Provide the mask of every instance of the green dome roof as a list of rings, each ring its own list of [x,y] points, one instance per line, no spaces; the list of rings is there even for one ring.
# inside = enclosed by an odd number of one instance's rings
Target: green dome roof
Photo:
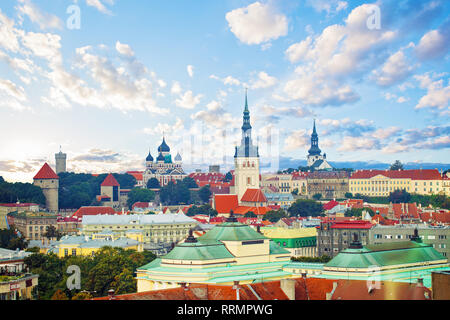
[[[254,230],[248,225],[236,222],[226,222],[215,227],[202,236],[198,238],[199,241],[204,242],[230,241],[240,241],[255,240],[268,239],[268,238]]]
[[[412,241],[408,242],[398,242],[375,245],[367,245],[360,249],[347,249],[342,251],[334,258],[325,265],[325,267],[342,268],[367,268],[374,265],[380,267],[416,263],[430,261],[443,260],[447,259],[443,255],[436,251],[432,246]]]
[[[219,259],[234,258],[234,256],[226,249],[225,245],[218,243],[211,244],[207,244],[199,242],[194,243],[183,243],[178,245],[165,256],[164,255],[163,259],[176,260],[212,260]]]

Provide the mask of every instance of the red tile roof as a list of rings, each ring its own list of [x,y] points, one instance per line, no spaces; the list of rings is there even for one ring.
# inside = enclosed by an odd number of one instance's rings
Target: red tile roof
[[[195,284],[189,284],[187,291],[182,287],[129,294],[114,296],[113,300],[237,300],[236,290],[230,285],[217,285]],[[281,281],[268,281],[259,283],[239,285],[239,300],[288,300],[287,296],[281,287]],[[291,280],[295,282],[295,300],[326,300],[326,292],[331,292],[333,288],[333,282],[336,280],[324,279],[310,278],[304,279],[300,278]],[[95,298],[95,300],[110,300],[109,296],[108,297]]]
[[[382,281],[378,283],[378,287],[374,284],[373,289],[369,292],[366,280],[334,280],[337,282],[337,286],[331,298],[333,300],[431,300],[431,290],[423,286],[416,283],[400,282]]]
[[[399,219],[404,218],[414,218],[418,219],[419,217],[417,208],[416,203],[405,203],[399,204],[401,203],[397,204],[393,204],[393,209],[395,218]]]
[[[46,163],[43,166],[34,177],[33,179],[35,180],[40,179],[59,179],[58,175],[57,175],[51,167]]]
[[[241,199],[242,202],[267,202],[267,200],[264,194],[261,189],[247,189]]]
[[[2,203],[1,205],[0,203],[0,207],[11,207],[18,208],[35,206],[39,206],[39,204],[31,203]]]
[[[413,180],[442,180],[442,177],[437,169],[426,169],[422,170],[403,170],[399,171],[391,170],[358,170],[352,173],[350,179],[368,179],[378,175],[382,175],[389,178],[394,179],[402,179],[409,178]]]
[[[102,183],[101,186],[120,186],[120,185],[117,181],[112,174],[109,174]]]
[[[127,174],[131,175],[138,181],[142,181],[143,179],[143,172],[137,171],[128,171]]]
[[[101,215],[108,214],[112,215],[116,214],[116,212],[113,208],[109,207],[97,206],[86,206],[78,209],[72,216],[73,217],[81,218],[85,215]]]
[[[238,206],[238,200],[237,195],[226,195],[218,194],[214,196],[215,210],[220,214],[228,214],[232,210],[234,211]]]
[[[356,221],[346,221],[334,222],[330,227],[330,228],[337,229],[369,229],[373,226],[371,222],[359,220],[354,220]]]
[[[328,202],[323,205],[324,210],[330,210],[336,206],[339,205],[339,202],[335,201],[336,200],[332,200]]]
[[[271,211],[271,209],[267,207],[262,207],[244,206],[238,206],[234,211],[235,214],[239,214],[244,215],[249,212],[252,212],[256,214],[257,215],[264,215],[269,211]]]

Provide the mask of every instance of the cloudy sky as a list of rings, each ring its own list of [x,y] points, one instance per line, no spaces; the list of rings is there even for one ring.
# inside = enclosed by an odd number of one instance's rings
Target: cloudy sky
[[[68,169],[79,172],[97,172],[142,170],[149,149],[154,157],[163,133],[174,154],[180,152],[189,169],[205,162],[231,166],[234,147],[240,135],[245,88],[249,90],[248,96],[253,128],[263,159],[276,169],[279,156],[305,160],[314,117],[317,123],[321,147],[330,161],[361,161],[448,162],[450,142],[449,99],[450,2],[445,0],[425,1],[410,0],[369,2],[331,0],[279,1],[203,0],[194,1],[88,0],[7,0],[0,3],[0,175],[11,181],[29,181],[44,161],[54,164],[54,155],[60,148],[68,154]]]

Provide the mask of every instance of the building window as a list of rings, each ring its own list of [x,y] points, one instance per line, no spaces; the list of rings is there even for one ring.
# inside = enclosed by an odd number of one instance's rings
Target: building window
[[[76,256],[76,249],[72,249],[72,256]]]
[[[64,249],[64,256],[68,256],[68,249]]]

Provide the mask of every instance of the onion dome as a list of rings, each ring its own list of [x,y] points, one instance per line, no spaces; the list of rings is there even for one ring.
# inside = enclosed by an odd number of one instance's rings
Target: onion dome
[[[162,143],[158,148],[158,152],[170,152],[170,148],[165,141],[165,140],[164,136],[163,139]]]
[[[160,152],[158,157],[157,158],[157,162],[164,162],[165,161],[165,157],[163,156],[161,152]]]
[[[178,153],[180,152],[178,152],[174,160],[177,161],[181,162],[182,160],[182,158],[180,154]]]
[[[150,151],[149,149],[149,153],[146,159],[147,162],[153,162],[154,159],[151,155]]]

